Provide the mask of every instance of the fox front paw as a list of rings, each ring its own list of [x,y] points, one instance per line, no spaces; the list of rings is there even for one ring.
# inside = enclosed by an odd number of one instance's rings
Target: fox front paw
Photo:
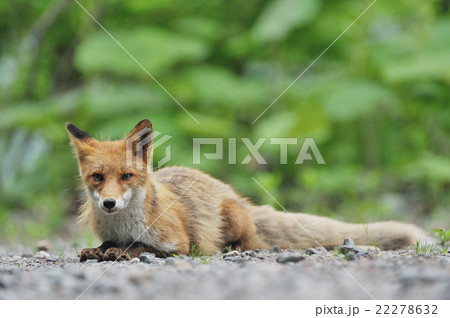
[[[103,261],[104,256],[102,251],[100,249],[96,248],[86,248],[80,251],[80,262],[84,262],[89,259],[95,259],[99,261],[99,262]]]
[[[105,253],[104,252],[103,260],[106,261],[120,261],[129,260],[133,257],[129,254],[127,248],[117,248],[113,247],[108,249],[107,249]]]

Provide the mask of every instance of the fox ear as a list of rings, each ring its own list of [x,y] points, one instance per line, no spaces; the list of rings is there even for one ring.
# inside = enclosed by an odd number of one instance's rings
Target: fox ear
[[[97,140],[71,123],[66,123],[66,128],[69,134],[71,141],[72,146],[76,156],[81,163],[84,159],[92,150],[96,141]]]
[[[69,133],[69,135],[73,141],[74,139],[82,141],[93,140],[93,138],[88,134],[77,127],[73,124],[71,123],[66,123],[66,128]]]
[[[138,170],[148,166],[149,161],[153,153],[153,133],[152,124],[149,119],[144,119],[137,124],[131,131],[125,140],[126,145],[127,159],[128,162],[131,163],[135,160]]]

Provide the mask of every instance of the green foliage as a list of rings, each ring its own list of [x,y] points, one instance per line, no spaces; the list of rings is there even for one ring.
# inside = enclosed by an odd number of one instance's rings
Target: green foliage
[[[443,253],[447,253],[450,243],[450,230],[436,229],[432,229],[439,240],[440,245],[442,245],[443,251]]]
[[[416,254],[423,254],[432,253],[435,249],[436,247],[434,243],[429,243],[426,241],[418,240],[413,247]]]
[[[343,259],[345,258],[345,256],[341,249],[340,250],[338,246],[335,246],[333,251],[332,255],[334,258]]]
[[[73,247],[72,248],[78,258],[80,256],[80,252],[77,248]]]
[[[450,126],[449,87],[450,21],[447,8],[438,1],[401,0],[393,2],[376,2],[259,120],[251,124],[355,19],[370,4],[357,1],[282,0],[229,1],[80,1],[99,21],[201,124],[196,124],[84,11],[71,1],[17,1],[0,4],[0,201],[0,235],[14,241],[44,237],[64,231],[68,218],[77,208],[77,169],[63,124],[70,120],[96,137],[106,139],[123,137],[141,118],[150,118],[156,130],[171,136],[172,158],[168,165],[185,165],[200,169],[231,184],[244,195],[261,204],[274,203],[253,181],[252,175],[289,210],[314,213],[357,222],[368,222],[389,218],[407,221],[426,221],[433,226],[449,227],[448,215],[450,178]],[[228,165],[227,160],[202,160],[201,166],[192,164],[192,141],[194,137],[237,137],[236,162],[241,162],[248,153],[239,138],[246,137],[254,143],[260,138],[284,137],[299,138],[299,144],[288,146],[288,164],[279,164],[280,148],[268,142],[260,149],[268,165],[246,164]],[[293,164],[305,137],[313,137],[327,164]],[[164,156],[164,149],[156,148],[155,162]],[[224,157],[228,158],[229,148],[224,140]]]
[[[59,258],[63,258],[65,255],[65,247],[63,247],[55,249],[55,253]],[[75,250],[77,253],[77,255],[79,255],[77,251]]]
[[[379,244],[378,245],[378,240],[374,238],[372,234],[369,231],[369,226],[367,222],[366,221],[363,225],[364,231],[368,242],[368,246],[372,246],[376,248],[378,248]]]
[[[255,38],[263,42],[276,40],[280,41],[286,38],[290,31],[297,27],[306,25],[312,21],[316,17],[319,12],[321,2],[318,0],[304,0],[300,1],[292,0],[281,0],[270,2],[261,13],[254,27],[253,32]]]
[[[189,255],[193,258],[201,258],[205,256],[202,252],[201,247],[197,248],[196,245],[191,243],[191,247]]]
[[[182,62],[188,62],[199,61],[206,57],[208,50],[206,43],[193,37],[180,36],[172,32],[152,27],[142,27],[137,29],[125,30],[111,30],[111,32],[120,44],[135,57],[136,60],[146,69],[151,69],[155,76]],[[134,76],[138,78],[147,78],[148,75],[137,65],[135,61],[128,56],[103,30],[99,30],[88,37],[84,40],[76,51],[75,60],[75,67],[88,76],[104,73],[121,76]]]
[[[209,264],[210,260],[207,256],[203,254],[201,247],[196,247],[196,245],[191,243],[191,247],[189,255],[194,259],[197,258],[201,260],[199,261],[203,264]]]

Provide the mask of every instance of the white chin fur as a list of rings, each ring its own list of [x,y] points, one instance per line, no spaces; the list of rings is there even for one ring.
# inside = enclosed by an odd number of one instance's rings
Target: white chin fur
[[[115,199],[116,203],[115,207],[110,210],[104,207],[103,202],[104,200],[102,199],[97,191],[92,191],[88,190],[87,193],[88,192],[95,205],[97,205],[98,210],[103,212],[108,215],[114,215],[123,210],[127,208],[129,204],[133,197],[133,191],[132,189],[128,189],[124,194],[122,198],[112,198]]]
[[[146,188],[140,188],[132,191],[130,190],[125,193],[123,197],[123,209],[113,213],[106,212],[103,207],[99,205],[99,198],[95,199],[94,192],[91,196],[95,203],[100,208],[96,209],[99,214],[97,218],[97,234],[102,241],[113,241],[120,245],[124,246],[137,239],[141,242],[150,246],[154,246],[156,249],[167,252],[176,251],[177,247],[176,243],[161,241],[159,230],[154,227],[148,227],[145,208]],[[116,199],[118,205],[122,205]]]

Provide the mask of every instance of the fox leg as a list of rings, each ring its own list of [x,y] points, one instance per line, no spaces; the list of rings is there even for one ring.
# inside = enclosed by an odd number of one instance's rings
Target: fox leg
[[[146,252],[153,253],[159,257],[167,257],[173,254],[167,253],[163,253],[151,247],[140,242],[136,242],[128,244],[124,247],[111,247],[104,252],[103,261],[117,261],[130,260],[139,257],[141,253]]]
[[[104,241],[99,247],[95,248],[86,248],[80,251],[80,262],[83,262],[89,259],[96,259],[100,262],[101,261],[103,261],[104,255],[104,254],[109,248],[117,246],[118,245],[114,242],[110,241]]]
[[[223,249],[231,245],[232,249],[244,250],[253,249],[253,241],[256,229],[250,210],[243,204],[235,200],[225,200],[222,205],[221,214],[223,223],[222,228],[225,236]]]
[[[103,261],[116,261],[129,260],[133,258],[130,249],[127,249],[127,247],[112,247],[105,251],[103,258]]]

